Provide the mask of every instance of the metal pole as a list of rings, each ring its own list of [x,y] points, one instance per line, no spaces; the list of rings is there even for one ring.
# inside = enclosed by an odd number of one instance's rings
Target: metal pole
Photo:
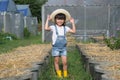
[[[116,28],[115,23],[115,13],[114,11],[113,20],[113,29],[112,27],[113,31],[113,37],[115,37],[116,30],[115,32]]]
[[[45,7],[44,9],[45,6],[43,4],[42,9],[42,42],[44,42],[45,38],[45,32],[44,28],[45,20],[45,14],[44,16],[45,12]]]
[[[3,30],[5,33],[6,31],[6,12],[3,12],[3,27],[4,25]]]
[[[116,29],[117,31],[116,19],[117,14],[117,10],[114,10],[114,25],[113,23],[114,27],[114,31],[113,29],[114,33],[114,37],[119,37],[117,36],[117,32]]]
[[[25,15],[24,20],[24,28],[28,27],[27,24],[27,17]]]
[[[85,43],[87,39],[86,36],[87,38],[86,34],[87,36],[86,27],[86,0],[84,0],[84,39]]]
[[[110,5],[108,3],[108,21],[107,34],[107,38],[111,37],[110,36],[110,31],[109,33],[110,29]]]

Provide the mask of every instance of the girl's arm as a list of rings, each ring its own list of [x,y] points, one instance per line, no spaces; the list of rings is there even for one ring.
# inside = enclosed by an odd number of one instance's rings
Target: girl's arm
[[[48,14],[47,19],[45,25],[45,30],[51,30],[51,29],[48,25],[50,20],[51,20],[49,15]]]
[[[69,31],[69,32],[74,33],[76,33],[76,28],[75,23],[73,18],[71,18],[70,21],[72,25],[72,27]]]

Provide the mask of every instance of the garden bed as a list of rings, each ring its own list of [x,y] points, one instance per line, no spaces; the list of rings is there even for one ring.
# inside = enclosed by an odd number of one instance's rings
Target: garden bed
[[[14,78],[19,76],[19,77],[25,74],[32,74],[33,77],[33,72],[32,72],[34,69],[39,67],[40,69],[40,66],[34,67],[37,65],[44,65],[46,64],[48,60],[47,60],[50,55],[49,56],[49,52],[51,49],[51,45],[49,44],[41,44],[37,45],[32,45],[24,47],[19,47],[10,52],[9,52],[5,54],[1,54],[0,57],[0,78],[2,79],[7,78],[14,77]]]
[[[120,70],[120,63],[119,65],[120,59],[120,50],[112,50],[104,44],[96,43],[84,44],[81,43],[77,44],[77,46],[79,49],[81,53],[82,56],[83,54],[84,58],[84,62],[88,62],[83,65],[85,65],[85,69],[86,67],[88,71],[89,70],[92,68],[90,67],[91,65],[90,66],[91,62],[94,66],[93,65],[93,69],[92,71],[94,72],[89,71],[92,73],[93,77],[95,77],[94,79],[97,79],[96,76],[98,76],[98,75],[94,75],[97,74],[98,72],[102,74],[99,75],[100,76],[99,79],[100,80],[102,80],[102,76],[103,74],[105,75],[109,75],[111,74],[107,74],[108,72],[112,74],[113,74],[113,72],[118,72],[117,73],[117,74],[115,73],[108,78],[112,77],[111,78],[111,79],[118,80],[120,79],[120,78],[115,76],[119,75],[118,73]],[[107,64],[108,62],[109,64],[109,65]],[[97,65],[97,69],[96,67]]]

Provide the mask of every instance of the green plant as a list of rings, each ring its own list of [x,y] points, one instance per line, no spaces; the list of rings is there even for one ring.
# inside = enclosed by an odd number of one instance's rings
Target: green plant
[[[104,38],[104,41],[107,45],[109,47],[113,50],[118,49],[120,49],[120,38],[117,38],[114,37],[110,38]]]
[[[115,38],[114,47],[116,49],[120,49],[120,39],[118,37],[116,40]]]
[[[6,39],[7,41],[12,40],[17,40],[18,38],[13,34],[1,32],[0,35],[0,44],[1,44],[5,43]]]
[[[12,40],[17,40],[18,38],[17,39],[16,35],[8,33],[3,33],[3,35],[4,39],[8,40],[9,36]]]
[[[29,38],[30,37],[30,33],[28,29],[27,28],[26,26],[24,29],[24,38]]]

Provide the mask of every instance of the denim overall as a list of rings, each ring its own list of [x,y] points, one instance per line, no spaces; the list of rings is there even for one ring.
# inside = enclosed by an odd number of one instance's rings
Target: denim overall
[[[57,27],[55,26],[57,37],[55,44],[54,43],[53,47],[57,47],[57,48],[61,49],[65,47],[66,47],[67,41],[65,37],[65,26],[64,29],[64,35],[62,36],[61,37],[58,33]]]

